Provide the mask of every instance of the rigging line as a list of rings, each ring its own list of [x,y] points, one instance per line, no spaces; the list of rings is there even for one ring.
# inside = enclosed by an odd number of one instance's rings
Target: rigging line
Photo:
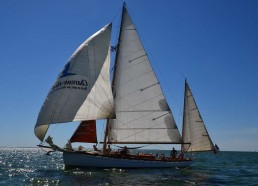
[[[139,41],[140,42],[142,47],[146,54],[146,56],[149,62],[149,59],[148,54],[147,54],[143,44],[139,36],[139,32],[135,30],[136,36],[138,37]],[[150,63],[150,67],[152,71],[155,75],[156,77],[155,71],[154,71],[152,66],[150,62],[149,65]],[[132,24],[136,29],[135,24],[131,18],[130,16],[129,16],[132,22]],[[164,94],[161,87],[160,87],[162,94]]]
[[[146,137],[140,134],[141,133],[145,131],[146,131],[146,129],[142,129],[144,130],[141,130],[137,132],[136,131],[132,134],[126,137],[119,139],[122,140],[123,140],[135,135],[138,135],[142,137],[142,139],[148,140],[147,137],[148,139],[147,135]],[[156,125],[154,125],[151,127],[156,126],[158,125],[161,124],[163,123],[159,123]],[[141,118],[142,117],[138,118],[132,121],[135,121]],[[130,128],[130,127],[124,124],[123,125],[128,127],[129,130]],[[142,116],[143,117],[147,116],[150,114],[146,114],[148,115]],[[130,123],[129,121],[128,123]]]
[[[93,48],[92,46],[93,51],[93,55],[94,63],[93,62],[94,66],[94,81],[95,79],[94,84],[96,84],[97,78],[97,74],[96,65],[97,67],[96,62],[96,57],[95,44],[96,43],[92,42]],[[96,87],[94,90],[92,103],[90,105],[95,103],[96,101]],[[97,107],[93,107],[94,109],[93,113],[95,114],[95,108]],[[99,73],[101,73],[100,71]],[[89,100],[90,102],[90,99]]]
[[[135,121],[139,119],[147,116],[151,114],[149,113],[147,114],[146,114],[140,117],[126,123],[123,123],[121,120],[117,119],[116,120],[121,123],[122,126],[126,126],[128,128],[132,128],[127,125],[128,124],[133,121]],[[144,140],[144,136],[143,136],[139,134],[140,135]],[[136,134],[136,131],[135,133],[130,136],[132,136]],[[121,138],[124,139],[129,138],[127,137],[125,138]]]
[[[95,84],[96,90],[96,91],[100,93],[100,94],[103,93],[102,95],[104,95],[104,98],[105,97],[108,98],[109,105],[112,106],[113,104],[110,98],[108,91],[104,90],[106,89],[102,89],[99,87],[106,87],[105,84],[106,83],[101,82],[100,83],[99,81],[99,85]],[[103,112],[107,113],[111,110],[109,109],[107,109],[101,105],[98,105],[95,101],[94,104],[97,108]],[[99,97],[103,97],[103,96],[99,95],[101,96]],[[95,96],[96,98],[96,93]],[[101,86],[100,84],[101,83]]]
[[[134,105],[131,105],[130,103],[130,107],[127,107],[127,109],[131,109],[136,107],[142,104],[154,99],[159,97],[163,95],[160,94],[158,95],[157,95],[148,99],[146,99],[146,100],[141,102]],[[122,98],[126,100],[126,96],[125,98]],[[128,102],[129,104],[129,101]],[[157,104],[157,106],[158,106],[158,105]]]
[[[55,124],[55,125],[51,130],[50,132],[49,130],[49,137],[52,133],[53,135],[53,133],[59,125],[60,124]]]
[[[127,39],[127,42],[122,42],[126,39],[123,38],[122,37],[120,41],[121,47],[125,48],[129,46],[134,43],[139,41],[139,37],[134,38],[132,39],[133,38]],[[143,51],[144,51],[144,53],[147,57],[147,54],[144,49],[145,48],[143,48],[138,50],[134,52],[133,53],[133,54]],[[128,54],[123,57],[128,57],[132,54]],[[126,30],[122,30],[123,34]],[[135,29],[134,31],[136,31]]]
[[[65,107],[66,106],[63,106],[60,113],[59,113],[58,117],[59,119],[61,115]],[[69,99],[70,95],[70,93],[65,101],[64,105],[66,105],[66,104]],[[71,92],[73,90],[70,89],[69,91]]]
[[[119,13],[120,15],[121,10],[123,7],[123,5],[120,7],[119,8],[116,12],[114,16],[111,20],[112,20],[113,23],[116,18],[120,18]]]
[[[121,119],[120,121],[117,117],[116,120],[119,120],[117,121],[121,123],[121,126],[126,126],[127,128],[131,128],[131,127],[127,125],[130,123],[136,121],[149,115],[153,113],[149,113],[145,114],[137,118],[132,120],[125,123],[124,124]]]
[[[149,130],[154,129],[154,130],[158,128],[154,128],[154,127],[164,124],[164,122],[160,122],[158,123],[157,123],[153,125],[148,128],[138,128],[139,131],[139,129],[144,131],[145,130]],[[128,127],[128,128],[123,129],[125,130],[138,130],[136,128],[132,128]],[[122,129],[117,128],[119,129],[115,129],[118,130],[124,130],[121,128]],[[162,129],[166,129],[168,128],[164,128]],[[170,129],[174,129],[176,128],[172,128]]]
[[[132,130],[130,131],[137,130],[144,130],[142,131],[147,130],[165,130],[169,129],[167,130],[176,129],[174,127],[170,127],[170,128],[167,127],[153,128],[153,126],[149,127],[143,128],[119,128],[115,130],[119,130],[121,131],[126,130]],[[208,135],[204,135],[202,136],[206,136]],[[163,123],[158,123],[161,124]],[[156,126],[155,124],[154,126]]]
[[[124,99],[126,102],[127,100],[125,98],[139,91],[141,91],[141,89],[137,90],[139,89],[136,90],[131,92],[123,96],[123,98],[118,98],[120,97],[116,98],[116,102],[117,101]],[[129,101],[127,104],[129,104],[130,105]],[[162,94],[158,95],[158,96],[162,96],[160,95]]]
[[[186,129],[188,132],[188,137],[187,137],[191,143],[192,140],[191,138],[193,138],[191,136],[192,130],[190,126],[190,116],[189,112],[190,114],[189,101],[187,95],[188,92],[189,92],[188,89],[184,91],[187,91],[185,94],[186,94],[186,99],[185,97],[186,105],[185,105],[187,109],[187,118],[188,122],[187,129]],[[188,148],[189,149],[192,145],[193,144],[190,144]]]
[[[170,111],[164,110],[127,110],[123,111],[115,111],[118,112],[122,112],[126,113],[126,112],[130,113],[137,112],[169,112],[170,114]]]
[[[111,57],[109,57],[113,59],[110,62],[110,66],[112,66],[110,74],[111,74],[110,77],[111,82],[114,77],[114,73],[116,57],[119,55],[117,55],[117,51],[119,44],[119,37],[121,26],[122,18],[123,16],[121,15],[120,17],[120,13],[123,12],[123,4],[117,11],[113,19],[112,18],[112,22],[114,22],[115,18],[119,18],[116,20],[120,23],[118,25],[117,23],[115,29],[113,29],[117,32],[114,32],[115,37],[112,38],[116,38],[116,40],[113,46],[115,46],[116,47],[115,54],[112,55],[112,53],[111,53]],[[113,83],[112,84],[113,86]]]
[[[182,112],[182,106],[179,105],[182,105],[177,103],[179,102],[175,101],[180,99],[175,99],[177,98],[173,95],[175,95],[171,89],[168,83],[167,78],[164,77],[162,72],[161,71],[158,63],[156,61],[158,60],[155,60],[154,56],[151,54],[149,54],[150,58],[154,59],[150,61],[153,61],[154,62],[160,78],[162,79],[161,84],[165,84],[165,86],[167,89],[169,93],[170,94],[166,94],[171,97],[172,97],[174,101],[173,101],[175,105],[179,111],[180,112]],[[165,83],[162,83],[163,82]]]
[[[128,109],[132,108],[138,105],[150,100],[157,97],[162,96],[161,94],[159,95],[158,95],[154,97],[144,101],[144,102],[139,103],[135,105],[131,105],[131,103],[126,99],[127,95],[121,98],[116,98],[116,101],[123,100],[131,107],[126,108]],[[134,91],[128,94],[129,95],[139,91],[140,90],[135,90],[137,91]]]
[[[104,134],[105,126],[104,124],[105,120],[104,120],[105,119],[101,120],[101,126],[100,135],[100,139],[98,140],[99,142],[103,140],[100,140],[104,138]],[[98,129],[97,132],[98,134]]]
[[[134,105],[133,105],[128,101],[127,100],[127,95],[121,98],[117,98],[118,101],[123,99],[123,100],[127,102],[127,103],[130,107],[125,108],[127,109],[131,109],[140,105],[154,99],[162,96],[163,98],[163,96],[164,95],[161,94],[157,95],[148,99],[145,100]],[[140,91],[138,90],[137,90],[132,93],[134,93]]]
[[[126,81],[118,84],[117,87],[118,87],[127,83],[131,81],[133,81],[145,75],[152,73],[152,71],[147,71],[149,72],[146,72],[142,74],[140,74],[140,75]]]
[[[144,56],[147,56],[147,54],[144,49],[145,48],[141,48],[141,49],[136,50],[138,51],[130,52],[132,53],[125,55],[124,53],[123,56],[125,58],[127,58],[133,55],[138,54],[138,55],[141,54],[143,55],[144,53]],[[122,42],[121,47],[126,48],[128,44],[129,43],[123,43]],[[133,42],[138,41],[138,39],[133,39],[135,40],[130,40],[130,43],[135,43]],[[126,69],[131,67],[132,66],[134,65],[129,65],[131,66],[124,69]]]
[[[141,31],[137,29],[136,34],[137,32],[138,37],[140,32],[141,38],[140,42],[142,43],[141,40],[144,40],[143,34],[141,34]],[[173,101],[177,104],[175,105],[180,109],[178,110],[182,110],[180,106],[178,105],[176,101]],[[161,73],[162,80],[163,78],[164,79],[164,82],[167,84],[167,82],[165,78],[164,78],[163,77],[161,72],[160,75]],[[158,65],[156,65],[158,68],[157,68],[159,72],[161,71],[159,69],[158,63],[155,63]],[[139,28],[138,24],[132,23],[135,25],[136,25],[137,28]],[[174,97],[171,95],[174,95],[170,92],[173,92],[169,89],[171,96]],[[155,41],[155,39],[150,39],[153,41]],[[142,45],[144,49],[146,46],[145,47]],[[161,91],[163,92],[162,89],[161,87]],[[150,62],[151,68],[152,66]],[[155,71],[153,71],[154,73],[155,75]],[[131,9],[130,12],[132,12]],[[175,97],[174,100],[176,100]],[[171,86],[166,86],[169,87]],[[136,20],[135,18],[134,20]]]
[[[105,82],[107,81],[99,81],[99,83],[98,87],[96,83],[96,89],[101,91],[97,91],[104,94],[102,95],[105,95],[108,99],[109,104],[112,105],[113,105],[112,101],[111,100],[109,95],[111,95],[107,92],[110,92],[105,90],[107,89],[102,89],[99,87],[104,87],[104,88],[106,87],[105,84],[106,86]],[[110,66],[110,62],[109,60],[109,65],[105,64],[108,62],[105,61],[100,71],[100,73],[98,77],[98,78],[102,78],[100,79],[105,80],[105,76],[101,73],[103,69],[103,68],[107,68],[105,67]],[[100,104],[99,110],[100,108],[103,112],[107,112],[110,110],[105,110],[103,107],[102,109]],[[108,51],[108,56],[110,56],[110,51]],[[108,81],[110,81],[110,74],[109,77]],[[110,69],[109,70],[110,72]],[[111,92],[112,94],[112,91]]]

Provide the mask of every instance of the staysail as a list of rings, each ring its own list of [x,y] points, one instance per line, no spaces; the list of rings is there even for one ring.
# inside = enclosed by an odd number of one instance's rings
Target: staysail
[[[96,120],[91,120],[87,121],[82,121],[70,139],[71,142],[84,142],[93,143],[97,143],[97,137],[96,124]]]
[[[205,151],[212,151],[214,150],[214,146],[209,135],[199,111],[195,101],[193,95],[187,82],[185,80],[185,85],[184,106],[183,126],[182,135],[182,139],[184,143],[191,143],[190,145],[188,144],[182,144],[182,151],[184,152]]]
[[[135,27],[127,11],[125,5],[123,9],[119,39],[117,49],[115,69],[114,76],[113,91],[115,102],[116,119],[109,120],[109,128],[108,143],[119,144],[119,143],[128,144],[132,144],[136,143],[141,144],[162,144],[181,143],[181,136],[179,132],[170,109],[162,92],[160,85],[150,64],[148,57],[139,37]]]
[[[50,90],[40,111],[35,128],[35,135],[42,141],[47,131],[49,124],[60,123],[108,118],[113,110],[113,97],[110,82],[110,50],[111,24],[109,24],[86,40],[73,54],[59,75],[56,81]]]

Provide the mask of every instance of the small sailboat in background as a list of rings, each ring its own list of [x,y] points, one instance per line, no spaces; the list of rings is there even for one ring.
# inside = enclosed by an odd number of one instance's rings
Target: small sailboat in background
[[[152,154],[137,153],[131,154],[127,152],[127,146],[124,150],[111,153],[107,146],[111,144],[182,144],[182,152],[209,151],[214,150],[214,146],[206,129],[187,82],[185,88],[185,97],[183,127],[182,138],[181,136],[170,108],[163,93],[159,82],[153,70],[148,57],[125,5],[123,5],[120,31],[117,46],[113,49],[116,53],[113,78],[112,83],[110,80],[110,46],[111,30],[112,24],[108,24],[85,41],[81,45],[73,54],[59,75],[56,81],[50,90],[44,103],[41,108],[35,127],[35,134],[42,143],[44,141],[49,125],[77,121],[81,122],[64,149],[54,144],[50,135],[45,141],[49,144],[52,149],[60,151],[63,153],[64,164],[67,166],[113,168],[139,168],[184,167],[188,166],[192,163],[192,159],[181,156],[176,158],[172,157],[157,157]],[[71,143],[75,142],[90,143],[97,143],[97,139],[96,120],[106,119],[106,128],[103,143],[103,150],[90,152],[83,149],[73,149]]]

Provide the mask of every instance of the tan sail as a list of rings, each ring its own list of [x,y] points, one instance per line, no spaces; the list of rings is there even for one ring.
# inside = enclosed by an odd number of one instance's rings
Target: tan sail
[[[185,152],[206,151],[212,151],[214,150],[214,146],[209,135],[199,111],[199,110],[194,99],[193,95],[187,82],[185,80],[185,85],[184,106],[183,127],[182,134],[182,138],[184,143],[190,143],[190,145],[188,144],[183,144],[182,147],[182,151]]]

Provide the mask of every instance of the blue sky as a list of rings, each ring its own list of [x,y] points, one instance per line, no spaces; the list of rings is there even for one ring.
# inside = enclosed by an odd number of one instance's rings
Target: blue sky
[[[128,0],[127,3],[129,12],[134,22],[167,98],[180,129],[182,120],[184,77],[187,78],[207,128],[214,142],[218,144],[222,150],[229,150],[258,151],[258,72],[258,0],[199,0],[195,1],[187,0],[150,0],[146,1]],[[23,0],[0,0],[0,60],[1,64],[0,119],[0,146],[35,146],[39,142],[33,132],[39,110],[49,90],[62,68],[76,48],[86,39],[109,22],[114,21],[112,45],[114,45],[117,39],[119,18],[122,4],[122,0],[70,0]],[[65,143],[72,133],[77,124],[73,124],[54,127],[50,131],[57,143]],[[102,129],[103,120],[97,126]]]

